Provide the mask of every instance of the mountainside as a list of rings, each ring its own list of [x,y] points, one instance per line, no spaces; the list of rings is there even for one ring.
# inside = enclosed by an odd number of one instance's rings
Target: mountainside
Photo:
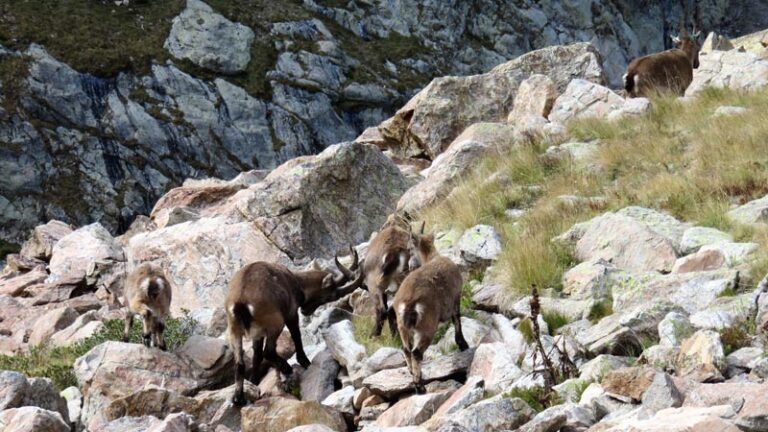
[[[592,41],[601,53],[610,84],[616,84],[629,57],[662,49],[681,12],[679,3],[634,1],[500,2],[487,0],[437,1],[283,1],[279,2],[215,0],[210,2],[170,0],[161,2],[133,1],[4,2],[0,7],[0,162],[0,241],[19,244],[37,223],[54,218],[77,224],[99,221],[113,232],[123,232],[137,214],[148,214],[158,197],[185,179],[207,177],[231,178],[243,170],[272,168],[296,156],[316,153],[331,144],[354,138],[368,126],[378,124],[434,76],[476,74],[533,49],[575,41]],[[703,26],[733,36],[768,26],[767,6],[740,0],[702,3]]]

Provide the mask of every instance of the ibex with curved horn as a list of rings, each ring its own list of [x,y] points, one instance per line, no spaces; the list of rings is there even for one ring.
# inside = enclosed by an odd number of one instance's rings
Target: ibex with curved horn
[[[699,68],[699,55],[700,45],[698,41],[701,32],[698,29],[699,7],[696,3],[693,34],[689,35],[686,29],[687,15],[685,5],[683,2],[683,16],[681,20],[681,31],[679,36],[671,36],[676,48],[638,58],[631,61],[624,76],[624,87],[629,97],[648,97],[657,93],[670,93],[682,96],[693,79],[693,69]]]
[[[298,309],[305,315],[311,315],[319,306],[338,299],[352,292],[363,284],[363,275],[359,268],[358,253],[350,246],[354,264],[348,269],[335,258],[335,263],[342,274],[338,275],[322,270],[292,271],[282,265],[264,262],[257,262],[246,265],[235,274],[230,284],[225,306],[227,318],[229,342],[234,354],[236,366],[235,376],[236,386],[233,403],[240,406],[246,403],[243,386],[245,370],[242,338],[247,335],[253,342],[253,360],[252,381],[258,385],[260,363],[264,359],[281,372],[287,375],[293,371],[288,362],[277,354],[276,345],[284,326],[288,328],[296,350],[297,361],[306,369],[311,364],[304,351],[299,326]]]

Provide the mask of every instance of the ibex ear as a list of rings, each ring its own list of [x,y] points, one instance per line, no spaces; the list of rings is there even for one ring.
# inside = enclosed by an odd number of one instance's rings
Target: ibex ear
[[[331,289],[335,288],[336,284],[334,280],[334,274],[330,273],[324,277],[322,281],[322,289]]]
[[[694,40],[698,40],[698,39],[701,35],[701,31],[696,31],[692,36],[692,37]]]
[[[679,44],[681,43],[681,39],[677,36],[676,35],[672,35],[670,36],[674,44]]]

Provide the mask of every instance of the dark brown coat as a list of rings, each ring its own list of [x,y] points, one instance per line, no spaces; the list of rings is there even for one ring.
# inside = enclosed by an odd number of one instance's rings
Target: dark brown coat
[[[638,58],[631,61],[624,76],[624,87],[630,97],[649,97],[659,93],[670,93],[680,96],[684,95],[685,91],[692,81],[693,77],[693,69],[699,67],[698,53],[700,47],[695,37],[683,36],[674,40],[681,46],[680,47]]]
[[[126,343],[129,339],[129,333],[133,323],[134,315],[141,315],[143,322],[143,330],[142,334],[144,343],[148,348],[151,344],[165,351],[166,347],[163,335],[165,326],[165,319],[169,314],[172,297],[172,288],[165,275],[164,271],[158,266],[148,263],[144,263],[131,272],[126,279],[125,296],[126,309],[125,324],[123,339]]]

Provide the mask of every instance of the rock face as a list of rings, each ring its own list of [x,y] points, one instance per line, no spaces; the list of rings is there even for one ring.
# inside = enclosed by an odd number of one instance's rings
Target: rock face
[[[768,60],[763,59],[752,53],[731,50],[729,51],[713,51],[704,56],[700,56],[700,65],[691,84],[686,91],[686,96],[695,95],[707,87],[713,87],[720,88],[727,87],[744,90],[756,90],[768,86]]]
[[[596,83],[584,80],[574,79],[568,86],[563,94],[559,96],[555,102],[549,117],[550,121],[555,121],[563,123],[575,118],[598,117],[605,117],[614,112],[623,108],[625,104],[625,100],[617,94],[607,88],[603,87]]]
[[[122,262],[126,260],[121,246],[100,223],[95,223],[79,229],[61,238],[53,248],[49,269],[51,274],[48,281],[54,281],[66,275],[86,276],[89,267],[97,262]]]
[[[11,409],[0,412],[0,426],[3,426],[3,432],[35,432],[39,431],[54,432],[70,432],[69,426],[58,413],[34,407],[24,407]]]
[[[186,9],[174,19],[170,34],[165,43],[165,48],[175,57],[189,60],[201,67],[226,74],[231,74],[244,71],[250,60],[250,48],[255,36],[251,29],[241,24],[233,23],[222,16],[214,12],[211,7],[199,0],[188,0]]]
[[[304,402],[283,398],[270,398],[260,400],[253,405],[243,409],[242,432],[277,432],[286,431],[294,427],[311,424],[320,424],[328,426],[331,430],[345,432],[347,427],[341,414],[316,402]]]

